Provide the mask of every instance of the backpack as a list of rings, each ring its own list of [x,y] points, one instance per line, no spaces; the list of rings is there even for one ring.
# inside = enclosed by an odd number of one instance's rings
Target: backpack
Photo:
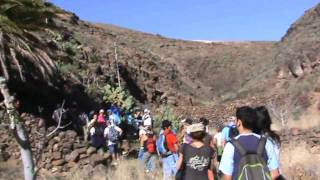
[[[116,131],[115,126],[111,126],[109,129],[108,136],[108,140],[112,142],[115,142],[119,140],[119,134],[117,130]]]
[[[266,137],[261,137],[256,152],[249,152],[242,146],[238,140],[234,139],[231,142],[234,146],[239,152],[241,157],[240,159],[239,166],[234,168],[238,168],[238,172],[235,176],[237,180],[271,180],[271,176],[265,159],[263,157],[264,152],[267,139]]]
[[[236,126],[234,125],[230,126],[227,127],[229,127],[229,131],[228,135],[230,140],[239,135],[239,132]]]
[[[166,138],[166,137],[162,132],[156,142],[156,148],[158,153],[160,153],[160,155],[164,155],[163,156],[171,154],[167,147]]]
[[[146,148],[147,152],[151,153],[155,153],[156,151],[156,143],[153,137],[153,134],[149,134],[151,135],[148,135],[148,138],[146,142]]]

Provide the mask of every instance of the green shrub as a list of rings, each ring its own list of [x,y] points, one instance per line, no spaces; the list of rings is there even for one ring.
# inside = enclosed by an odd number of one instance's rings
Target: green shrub
[[[174,112],[173,108],[171,106],[165,105],[167,106],[160,107],[157,111],[157,112],[154,116],[154,126],[156,131],[159,132],[161,127],[161,122],[164,120],[168,120],[172,122],[172,126],[175,131],[177,131],[179,130],[180,122],[180,117],[177,116]]]
[[[127,91],[120,87],[113,87],[109,84],[107,84],[107,85],[103,87],[103,98],[106,103],[116,103],[120,105],[123,108],[127,110],[131,110],[133,107],[135,103],[134,99]]]

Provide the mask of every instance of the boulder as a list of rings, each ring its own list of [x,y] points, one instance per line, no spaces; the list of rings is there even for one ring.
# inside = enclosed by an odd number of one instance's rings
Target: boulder
[[[79,153],[75,150],[70,153],[72,154],[67,155],[65,159],[66,161],[71,162],[75,162],[79,160]]]
[[[60,144],[54,144],[52,148],[53,153],[54,152],[59,151],[60,146],[58,145]]]
[[[51,171],[53,173],[61,173],[62,172],[62,168],[64,167],[61,166],[56,166],[52,168]]]
[[[91,156],[90,159],[90,163],[92,166],[96,166],[96,165],[104,163],[104,161],[107,159],[102,155],[95,154]]]
[[[87,152],[87,148],[86,147],[82,147],[84,148],[77,149],[77,152],[80,154],[85,154]]]
[[[52,153],[52,159],[54,160],[58,160],[62,158],[62,153],[58,151],[59,152],[56,152]]]
[[[83,159],[89,157],[87,154],[80,154],[80,155],[79,159]]]
[[[71,139],[69,138],[75,139],[77,137],[77,133],[75,131],[71,130],[67,130],[66,133],[66,138]]]
[[[56,160],[52,161],[52,165],[55,166],[62,166],[65,162],[66,161],[62,159],[60,160]]]
[[[87,154],[89,155],[93,154],[97,152],[97,149],[94,147],[89,147],[87,150]]]
[[[72,149],[73,145],[71,142],[66,142],[64,143],[63,143],[62,147],[68,149]]]
[[[74,168],[78,166],[79,165],[75,162],[68,162],[67,165],[68,168]]]
[[[72,152],[73,151],[69,148],[63,148],[62,151],[63,154],[68,154]]]

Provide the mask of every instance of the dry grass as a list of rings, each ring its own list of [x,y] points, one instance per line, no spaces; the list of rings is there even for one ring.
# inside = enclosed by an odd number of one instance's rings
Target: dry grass
[[[150,175],[147,175],[141,168],[141,166],[138,161],[138,160],[134,159],[132,160],[124,160],[120,161],[118,166],[109,168],[105,171],[103,170],[105,169],[95,169],[92,174],[91,176],[83,172],[83,170],[78,170],[70,174],[66,179],[71,180],[85,180],[89,179],[94,180],[133,180],[131,179],[138,180],[158,180],[162,179],[162,173],[157,173],[154,178]],[[161,168],[156,168],[159,169]]]
[[[320,177],[320,154],[313,154],[309,151],[308,146],[304,143],[303,142],[297,143],[293,142],[288,145],[284,145],[282,149],[281,156],[281,169],[283,173],[287,178],[288,179],[317,179],[317,177]]]

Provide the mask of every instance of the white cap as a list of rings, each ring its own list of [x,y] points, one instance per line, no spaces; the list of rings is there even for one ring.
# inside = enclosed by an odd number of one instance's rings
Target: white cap
[[[104,113],[104,111],[105,110],[101,109],[100,108],[99,113]]]

